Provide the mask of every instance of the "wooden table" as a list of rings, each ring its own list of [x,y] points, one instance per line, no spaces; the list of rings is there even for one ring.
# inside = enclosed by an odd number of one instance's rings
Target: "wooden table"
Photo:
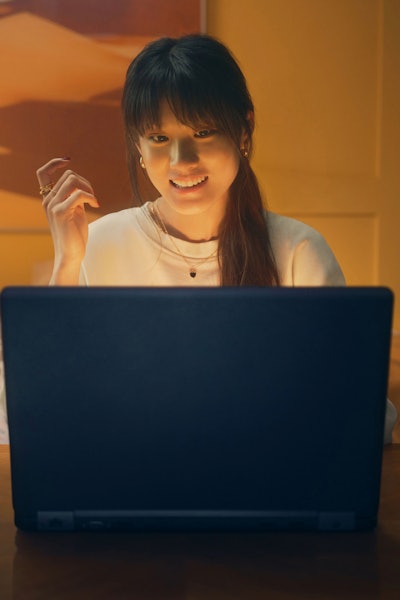
[[[48,600],[78,599],[93,600],[163,600],[210,600],[309,599],[322,600],[389,599],[398,600],[400,596],[400,445],[385,447],[379,525],[375,532],[318,534],[306,533],[226,534],[105,534],[100,533],[30,534],[17,532],[14,526],[11,502],[8,446],[0,447],[0,600]]]

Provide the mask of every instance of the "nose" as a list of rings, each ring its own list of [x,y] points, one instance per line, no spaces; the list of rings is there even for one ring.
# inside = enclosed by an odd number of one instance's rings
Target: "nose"
[[[171,146],[170,159],[170,163],[173,168],[181,164],[186,166],[188,165],[197,163],[199,159],[196,146],[195,141],[189,138],[183,138],[179,139],[175,139]]]

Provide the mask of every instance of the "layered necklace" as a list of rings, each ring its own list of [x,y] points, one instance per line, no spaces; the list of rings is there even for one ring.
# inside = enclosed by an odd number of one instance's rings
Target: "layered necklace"
[[[218,251],[218,247],[209,255],[199,260],[194,259],[197,263],[193,264],[193,260],[184,255],[177,244],[174,237],[170,235],[168,231],[157,204],[156,201],[151,204],[150,209],[151,214],[154,222],[157,226],[168,238],[178,254],[185,262],[189,269],[189,276],[194,279],[197,275],[197,271],[199,267],[216,256]]]

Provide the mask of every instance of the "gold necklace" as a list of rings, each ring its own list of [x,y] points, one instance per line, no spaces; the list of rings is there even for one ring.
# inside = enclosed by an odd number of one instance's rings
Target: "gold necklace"
[[[218,252],[218,248],[213,251],[210,255],[201,260],[197,262],[196,266],[183,254],[175,241],[174,237],[170,235],[164,222],[161,216],[161,214],[156,202],[153,202],[150,208],[151,214],[155,223],[163,233],[167,235],[172,245],[173,245],[177,252],[186,263],[189,268],[189,274],[191,278],[195,278],[197,274],[197,269],[203,264],[215,256]]]

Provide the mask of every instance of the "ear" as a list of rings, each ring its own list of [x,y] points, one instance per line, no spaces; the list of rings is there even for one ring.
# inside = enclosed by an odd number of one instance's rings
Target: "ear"
[[[247,127],[243,130],[241,140],[241,147],[246,147],[248,148],[251,144],[251,139],[254,129],[254,113],[251,111],[249,111],[246,118],[247,123]]]

